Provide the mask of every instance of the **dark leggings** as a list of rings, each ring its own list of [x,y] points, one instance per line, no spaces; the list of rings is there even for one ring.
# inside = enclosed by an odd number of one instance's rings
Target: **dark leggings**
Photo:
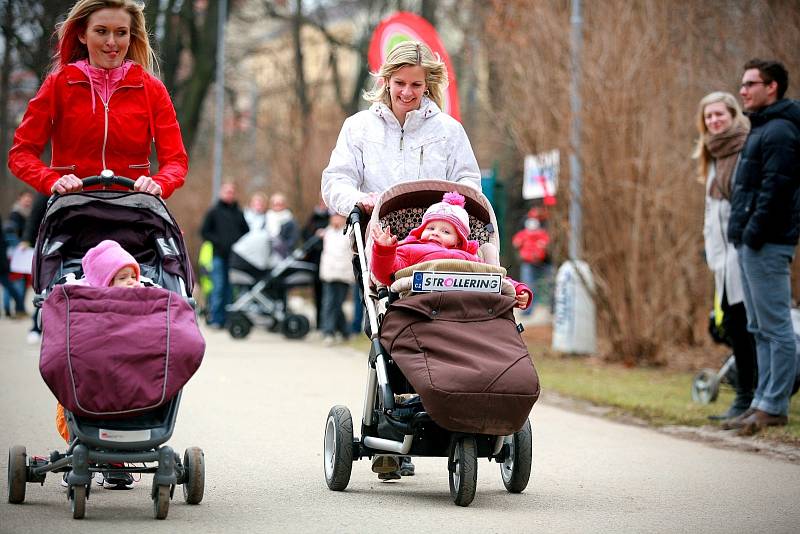
[[[728,304],[726,295],[723,295],[721,306],[723,311],[723,327],[731,342],[734,353],[738,379],[738,392],[752,395],[756,384],[757,372],[755,344],[753,336],[747,329],[747,319],[745,307],[743,302],[732,305]]]

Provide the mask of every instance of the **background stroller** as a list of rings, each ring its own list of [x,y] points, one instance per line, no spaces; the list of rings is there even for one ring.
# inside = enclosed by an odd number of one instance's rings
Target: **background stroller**
[[[349,216],[357,253],[354,262],[355,273],[364,290],[367,315],[367,334],[371,339],[366,393],[360,439],[354,436],[352,418],[347,406],[333,406],[327,417],[324,445],[324,473],[329,489],[341,492],[348,486],[353,461],[378,454],[447,457],[451,497],[457,505],[468,506],[476,492],[478,457],[498,461],[505,488],[511,492],[523,492],[529,480],[532,457],[532,442],[529,412],[539,393],[538,378],[512,315],[514,299],[500,294],[465,292],[415,294],[394,302],[383,312],[390,295],[384,287],[376,294],[370,286],[365,243],[364,213],[357,206]],[[496,219],[487,198],[470,187],[444,181],[427,180],[397,184],[383,193],[374,208],[371,223],[390,227],[400,240],[420,224],[425,208],[441,199],[444,192],[456,190],[466,198],[466,209],[470,216],[471,238],[497,247]]]
[[[203,451],[197,447],[187,448],[182,459],[169,446],[163,445],[172,435],[179,405],[181,383],[172,382],[164,375],[162,400],[124,414],[90,417],[67,410],[79,395],[82,385],[75,380],[71,385],[76,397],[69,399],[58,396],[65,409],[71,442],[64,453],[53,451],[48,458],[27,456],[25,446],[13,446],[9,451],[8,474],[8,502],[19,503],[24,501],[27,483],[43,483],[47,472],[67,472],[68,494],[74,519],[83,518],[93,474],[100,471],[115,471],[104,464],[156,462],[155,466],[126,466],[116,471],[154,474],[151,494],[156,519],[167,517],[170,500],[176,484],[182,484],[186,503],[197,504],[203,499],[205,474]],[[81,259],[87,250],[105,238],[113,238],[134,256],[140,265],[142,274],[170,291],[146,290],[169,299],[167,318],[175,310],[182,309],[183,320],[196,330],[191,302],[192,272],[179,227],[160,198],[144,193],[100,190],[53,197],[49,203],[39,231],[33,265],[33,282],[36,306],[51,306],[56,299],[69,294],[68,286],[59,285],[69,273],[81,276]],[[176,356],[170,361],[170,352],[179,352],[169,343],[161,370],[191,376],[202,357],[204,343],[200,337],[187,340],[196,361],[188,363],[189,369],[179,370],[180,361]],[[97,184],[133,186],[133,181],[104,170],[103,176],[84,179],[85,188]],[[46,324],[43,333],[43,361],[50,331]],[[73,351],[68,370],[79,378]],[[76,291],[105,291],[100,288],[82,288]],[[63,360],[70,358],[68,351]]]
[[[317,265],[306,260],[309,251],[321,239],[317,236],[312,236],[285,258],[280,258],[273,252],[267,232],[256,230],[245,235],[233,246],[229,267],[229,275],[236,297],[233,303],[227,307],[226,325],[232,337],[237,339],[246,337],[254,325],[281,332],[289,339],[300,339],[306,336],[310,329],[310,321],[305,315],[294,313],[287,306],[287,292],[293,288],[313,285]]]

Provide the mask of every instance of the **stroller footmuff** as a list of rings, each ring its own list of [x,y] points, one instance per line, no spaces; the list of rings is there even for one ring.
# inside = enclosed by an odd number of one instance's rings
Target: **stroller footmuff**
[[[454,432],[500,435],[512,434],[522,427],[539,395],[539,380],[526,346],[517,333],[513,314],[514,298],[494,294],[470,293],[468,299],[462,294],[440,293],[421,295],[393,303],[388,309],[382,325],[380,340],[415,391],[419,394],[428,414],[442,428]]]

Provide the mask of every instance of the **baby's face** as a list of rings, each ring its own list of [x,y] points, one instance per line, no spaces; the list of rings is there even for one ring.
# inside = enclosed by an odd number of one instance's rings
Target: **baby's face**
[[[119,270],[112,279],[110,286],[113,287],[135,287],[139,285],[134,268],[130,266],[126,266]]]
[[[434,242],[445,248],[454,248],[458,243],[460,239],[454,225],[446,221],[440,220],[434,220],[427,224],[421,235],[421,240]]]

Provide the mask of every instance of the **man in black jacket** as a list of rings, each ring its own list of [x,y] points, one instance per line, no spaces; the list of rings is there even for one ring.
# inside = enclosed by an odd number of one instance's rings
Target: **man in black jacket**
[[[226,306],[231,303],[232,293],[228,277],[230,252],[233,245],[241,236],[248,232],[248,226],[243,214],[236,201],[236,185],[227,181],[221,185],[219,192],[219,200],[207,213],[202,224],[201,233],[204,240],[210,241],[213,247],[212,272],[211,271],[212,289],[209,298],[210,317],[209,325],[215,328],[224,328],[226,316]]]
[[[745,63],[740,92],[744,106],[749,113],[752,128],[743,148],[737,169],[732,197],[728,236],[737,248],[743,278],[744,298],[748,319],[748,329],[754,334],[757,350],[758,384],[750,409],[741,416],[722,426],[729,428],[740,428],[740,434],[751,435],[768,426],[786,426],[791,391],[796,375],[796,349],[791,317],[790,265],[800,233],[800,103],[783,98],[788,86],[788,73],[782,63],[755,59]]]

